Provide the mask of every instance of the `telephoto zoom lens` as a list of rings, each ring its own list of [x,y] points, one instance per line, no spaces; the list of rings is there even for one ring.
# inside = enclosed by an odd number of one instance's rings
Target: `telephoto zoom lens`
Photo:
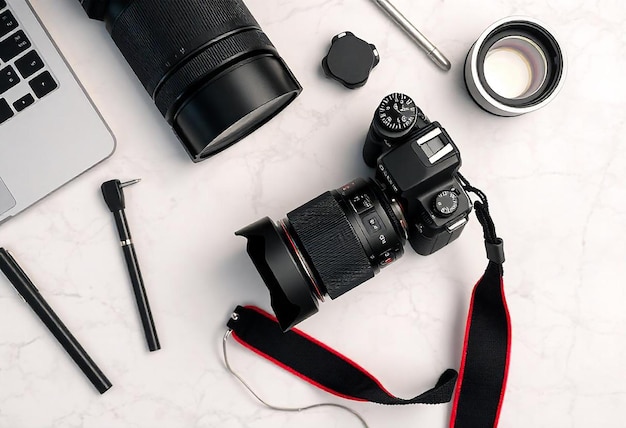
[[[90,17],[103,20],[114,41],[184,146],[193,161],[199,162],[240,140],[268,121],[295,99],[302,89],[298,82],[242,0],[83,0],[82,4]]]
[[[266,217],[235,233],[248,239],[247,251],[270,292],[272,307],[281,327],[285,331],[317,312],[319,301],[323,301],[325,296],[334,299],[373,277],[381,269],[402,256],[407,236],[407,226],[400,206],[396,201],[387,198],[377,183],[372,180],[357,179],[337,190],[325,193],[289,213],[286,218],[276,223]]]

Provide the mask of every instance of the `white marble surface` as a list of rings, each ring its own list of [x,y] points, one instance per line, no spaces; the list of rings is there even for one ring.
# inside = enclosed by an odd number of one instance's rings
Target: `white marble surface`
[[[499,232],[507,242],[506,285],[514,332],[509,384],[501,419],[501,427],[623,427],[626,402],[626,310],[626,257],[625,146],[626,5],[618,0],[394,1],[454,62],[451,73],[441,73],[369,0],[248,0],[248,5],[306,89],[284,113],[240,144],[197,166],[191,163],[100,24],[87,20],[76,0],[32,0],[116,136],[119,148],[111,159],[0,228],[0,244],[12,250],[48,300],[115,385],[100,397],[2,277],[0,281],[0,428],[127,427],[358,427],[358,421],[342,411],[321,409],[302,415],[274,413],[258,405],[222,367],[220,349],[225,321],[236,304],[247,303],[269,308],[267,293],[245,252],[245,241],[232,235],[235,230],[267,214],[275,219],[322,192],[369,173],[360,158],[361,144],[373,111],[381,97],[394,90],[409,93],[431,118],[441,121],[458,144],[464,157],[463,173],[488,193]],[[429,387],[444,368],[458,366],[465,319],[471,288],[485,267],[480,228],[474,219],[460,240],[428,259],[408,252],[401,261],[341,299],[324,304],[319,314],[302,324],[302,328],[349,355],[377,375],[390,390],[406,398]],[[470,101],[462,85],[461,64],[474,39],[493,21],[514,14],[530,15],[550,24],[569,53],[569,75],[563,92],[549,107],[521,118],[505,119],[485,114]],[[129,217],[163,349],[153,354],[147,352],[111,217],[99,193],[99,183],[112,178],[129,179],[141,177],[144,182],[127,190]],[[383,59],[365,88],[351,92],[322,77],[319,64],[333,35],[348,29],[377,46]],[[233,364],[265,398],[280,405],[300,405],[324,401],[341,402],[232,345]],[[371,427],[447,427],[449,405],[394,407],[348,403],[365,416]]]

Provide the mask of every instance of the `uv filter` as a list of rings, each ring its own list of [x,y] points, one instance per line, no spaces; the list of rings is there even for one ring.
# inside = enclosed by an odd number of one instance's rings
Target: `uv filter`
[[[551,31],[543,24],[536,20],[526,17],[508,17],[493,24],[485,30],[468,53],[465,64],[465,81],[469,93],[476,103],[487,112],[501,116],[516,116],[537,110],[551,102],[562,88],[566,72],[566,62],[563,50]]]

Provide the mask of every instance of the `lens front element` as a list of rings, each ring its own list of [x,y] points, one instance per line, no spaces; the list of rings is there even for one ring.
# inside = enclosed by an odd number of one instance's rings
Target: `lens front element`
[[[546,80],[548,67],[545,55],[539,46],[527,37],[511,36],[502,39],[495,43],[489,50],[486,55],[484,66],[485,79],[492,90],[502,97],[509,99],[520,99],[528,97],[536,93]]]
[[[552,101],[560,91],[564,83],[566,72],[566,61],[564,52],[555,37],[542,23],[527,17],[508,17],[493,24],[482,34],[470,50],[466,58],[464,76],[468,91],[476,103],[487,112],[501,116],[516,116],[537,110]]]

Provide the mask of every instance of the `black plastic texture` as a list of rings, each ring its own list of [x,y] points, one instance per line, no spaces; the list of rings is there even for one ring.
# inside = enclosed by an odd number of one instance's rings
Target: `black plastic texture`
[[[107,2],[103,0],[79,0],[87,14],[91,19],[100,20],[104,20],[104,18],[107,6]]]
[[[215,154],[248,135],[280,112],[301,92],[302,88],[242,0],[175,0],[165,1],[143,0],[109,0],[105,21],[111,36],[166,120],[170,124],[193,161],[198,162]],[[228,100],[231,106],[227,113],[215,115],[216,111],[224,110],[224,100]],[[262,64],[266,58],[273,62],[272,67]]]
[[[281,59],[275,56],[264,55],[256,57],[241,64],[237,64],[216,78],[212,79],[194,94],[190,96],[188,101],[175,113],[173,127],[192,159],[197,162],[215,154],[257,129],[285,108],[300,93],[302,89]]]
[[[391,223],[393,227],[396,234],[400,237],[402,245],[406,244],[406,237],[403,232],[404,228],[401,221],[406,221],[406,219],[400,219],[393,209],[388,198],[385,194],[383,190],[380,186],[376,181],[371,179],[370,182],[379,202],[385,213],[387,218]],[[401,255],[404,253],[403,248],[400,254]]]
[[[327,192],[289,213],[287,217],[302,245],[305,254],[310,258],[310,264],[317,273],[329,296],[334,299],[362,283],[374,277],[374,269],[370,264],[366,254],[345,213],[330,192]]]
[[[213,0],[209,1],[187,0],[170,0],[165,2],[150,0],[136,0],[131,2],[113,22],[108,23],[111,36],[149,93],[153,95],[161,79],[186,56],[191,56],[205,45],[220,37],[216,45],[230,50],[232,43],[232,32],[247,28],[260,30],[259,25],[242,1],[232,0]],[[266,48],[274,49],[268,40]]]
[[[149,351],[152,352],[159,350],[161,347],[156,328],[140,268],[133,243],[128,245],[123,245],[122,248],[132,286],[146,341]],[[123,231],[117,230],[121,235]]]
[[[0,270],[7,278],[26,302],[58,341],[98,391],[102,394],[111,388],[112,384],[88,354],[41,295],[37,288],[15,260],[4,248],[0,248]]]
[[[327,76],[340,82],[346,87],[350,89],[355,89],[365,85],[373,68],[378,65],[380,58],[376,47],[357,37],[352,32],[343,32],[332,39],[331,47],[327,55],[322,61],[322,66],[324,71]]]
[[[467,220],[472,208],[468,197],[462,190],[462,186],[456,177],[461,164],[460,154],[455,144],[438,122],[433,122],[422,127],[418,118],[419,129],[411,132],[403,143],[398,143],[388,150],[378,159],[377,180],[388,185],[388,189],[393,191],[402,202],[409,229],[409,241],[413,249],[420,255],[429,255],[441,249],[459,237],[464,229],[463,219]],[[433,164],[429,160],[427,155],[417,143],[418,139],[439,128],[442,132],[437,138],[453,147],[452,151]],[[440,191],[453,189],[459,192],[458,208],[453,216],[444,218],[433,215],[432,201]]]
[[[444,229],[436,229],[419,225],[420,227],[414,224],[410,226],[409,239],[409,243],[415,252],[423,256],[428,256],[442,249],[455,240],[460,237],[464,229],[464,225],[459,227],[452,232],[449,232]]]
[[[268,37],[261,30],[249,30],[232,36],[222,43],[212,45],[177,69],[168,79],[164,81],[155,94],[155,103],[164,116],[167,111],[182,94],[197,81],[209,73],[222,68],[234,60],[239,59],[247,52],[255,51],[260,52],[267,51],[277,56],[277,54]]]
[[[487,257],[491,262],[502,265],[505,262],[504,243],[501,238],[497,238],[495,243],[485,242],[485,245]]]
[[[283,234],[268,217],[266,217],[236,232],[236,235],[248,238],[247,251],[257,270],[261,276],[270,293],[272,307],[283,331],[287,331],[293,326],[319,311],[316,297],[311,292],[311,284],[283,238]]]
[[[105,201],[110,211],[114,213],[125,209],[125,200],[123,192],[121,186],[121,182],[118,180],[111,180],[106,182],[101,185],[101,190]]]
[[[407,141],[409,135],[416,130],[424,128],[431,123],[424,113],[415,103],[413,99],[401,93],[395,93],[386,96],[378,106],[367,134],[363,149],[363,159],[368,167],[375,168],[379,157],[386,150],[396,145]],[[408,129],[398,132],[389,130],[381,120],[381,111],[385,106],[385,101],[396,97],[406,97],[406,102],[410,101],[410,105],[416,107],[415,118],[412,124]]]

